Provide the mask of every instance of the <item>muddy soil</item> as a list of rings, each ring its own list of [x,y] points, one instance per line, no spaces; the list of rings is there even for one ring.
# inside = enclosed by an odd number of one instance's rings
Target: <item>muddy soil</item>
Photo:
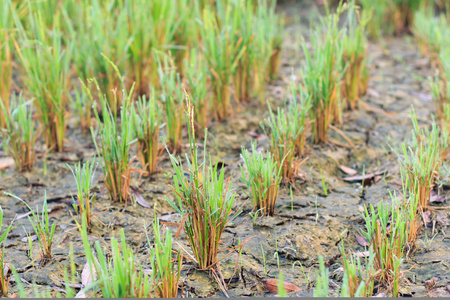
[[[234,209],[243,211],[224,232],[222,249],[229,248],[252,236],[243,248],[236,272],[235,265],[238,253],[234,253],[221,262],[221,270],[229,285],[228,296],[276,296],[264,288],[264,280],[277,277],[281,271],[286,281],[298,286],[303,290],[292,294],[296,296],[311,296],[318,266],[318,255],[322,255],[331,272],[330,287],[335,291],[342,282],[342,271],[338,243],[341,239],[347,251],[364,251],[355,238],[364,227],[360,212],[362,206],[390,200],[389,191],[400,190],[400,178],[396,155],[389,148],[398,146],[411,132],[409,109],[413,104],[421,124],[429,124],[435,110],[426,78],[435,73],[428,58],[422,56],[413,38],[405,37],[370,43],[369,53],[371,70],[369,89],[358,111],[344,113],[343,124],[336,125],[343,133],[330,129],[330,143],[319,146],[310,146],[307,162],[302,166],[307,180],[297,180],[291,196],[289,187],[281,187],[276,207],[277,216],[258,219],[254,222],[248,213],[252,210],[246,188],[240,180],[240,146],[249,147],[257,135],[258,146],[267,149],[268,143],[259,123],[268,117],[268,107],[260,106],[256,98],[249,104],[238,105],[232,118],[225,122],[211,124],[207,146],[214,158],[222,161],[227,174],[231,177],[237,197]],[[69,247],[72,243],[79,282],[85,262],[83,245],[74,221],[76,215],[71,203],[76,186],[67,164],[90,160],[95,156],[95,150],[89,133],[83,132],[77,128],[75,120],[69,120],[67,151],[61,154],[40,152],[35,169],[28,173],[18,173],[13,166],[1,171],[0,190],[18,195],[34,208],[41,205],[46,193],[49,204],[51,221],[57,223],[54,241],[53,260],[44,266],[40,265],[38,242],[34,241],[32,257],[26,239],[27,233],[35,234],[25,214],[29,211],[23,203],[0,194],[0,204],[5,212],[4,224],[15,220],[5,245],[5,259],[18,270],[28,296],[34,295],[33,281],[41,291],[50,287],[55,291],[64,287],[64,270],[69,264]],[[97,197],[94,225],[90,238],[91,242],[98,241],[107,250],[112,237],[119,237],[120,229],[124,230],[129,244],[144,267],[151,266],[143,227],[152,223],[154,214],[169,222],[179,222],[180,218],[166,202],[165,197],[172,198],[170,187],[173,171],[167,154],[163,154],[160,172],[151,178],[133,177],[133,184],[151,208],[136,204],[113,203],[108,199],[102,178],[101,166],[97,170],[94,186]],[[403,263],[402,295],[408,296],[450,296],[450,238],[447,234],[449,209],[432,210],[431,221],[421,232],[418,250]],[[268,85],[266,94],[273,108],[284,103],[290,78],[294,77],[299,82],[299,70],[302,60],[299,41],[302,34],[308,35],[308,16],[316,10],[308,0],[295,4],[286,2],[278,8],[286,14],[287,22],[280,78]],[[182,276],[184,296],[224,297],[218,286],[206,273],[195,270],[195,265],[185,261]],[[370,185],[342,181],[347,175],[340,170],[341,165],[355,169],[359,173],[387,172]],[[182,233],[175,246],[188,249],[186,238]],[[328,186],[327,196],[322,188],[321,171]],[[424,282],[437,277],[436,284],[429,289]],[[437,191],[446,198],[450,195],[448,188]],[[11,294],[18,292],[13,277],[11,283]]]

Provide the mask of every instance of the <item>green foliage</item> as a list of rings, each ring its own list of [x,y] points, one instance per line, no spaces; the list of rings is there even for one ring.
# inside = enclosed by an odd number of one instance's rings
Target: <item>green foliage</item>
[[[32,109],[31,105],[32,101],[25,102],[23,95],[21,93],[18,97],[14,96],[10,99],[9,108],[6,107],[3,102],[0,102],[0,106],[5,123],[5,127],[2,132],[6,138],[4,140],[4,149],[14,160],[15,165],[18,171],[29,171],[33,168],[35,161],[35,144],[37,137],[35,125],[32,115]]]
[[[345,70],[341,62],[343,58],[342,35],[342,31],[338,27],[339,17],[343,10],[343,6],[338,6],[337,13],[327,15],[323,20],[323,26],[311,32],[311,50],[307,48],[307,43],[303,39],[302,46],[303,52],[305,56],[305,63],[302,69],[303,87],[305,91],[306,97],[311,99],[311,113],[313,138],[315,143],[322,143],[327,141],[327,134],[330,124],[334,121],[340,122],[342,111],[339,95],[339,84]]]
[[[155,220],[153,224],[154,240],[153,246],[150,250],[150,254],[153,259],[151,261],[152,268],[151,279],[154,285],[155,295],[161,298],[177,298],[178,288],[182,263],[181,253],[179,251],[175,262],[178,262],[178,266],[176,270],[172,256],[172,234],[170,230],[161,233],[159,221],[155,214]],[[146,232],[148,245],[151,245],[148,235]]]
[[[81,166],[80,162],[72,167],[68,166],[72,173],[75,179],[77,185],[77,189],[76,200],[72,195],[73,202],[74,202],[73,206],[80,219],[85,214],[87,221],[87,227],[90,228],[93,216],[94,207],[96,199],[96,195],[92,195],[91,191],[91,187],[94,176],[97,166],[95,159],[91,162],[87,161]]]
[[[273,156],[269,151],[267,154],[267,158],[264,158],[263,153],[257,153],[256,144],[252,144],[251,154],[247,149],[242,148],[241,158],[244,160],[245,167],[247,175],[246,175],[242,166],[241,167],[242,180],[246,183],[247,187],[251,192],[252,203],[254,207],[254,211],[261,211],[261,216],[273,215],[280,183],[282,178],[280,173],[281,169],[278,166]]]
[[[38,206],[35,211],[31,208],[27,202],[15,195],[8,193],[4,193],[7,195],[23,202],[27,207],[30,210],[31,216],[27,216],[30,222],[38,239],[40,247],[41,252],[41,256],[43,263],[44,263],[52,259],[52,246],[53,238],[56,227],[56,223],[54,222],[50,224],[48,213],[47,204],[47,196],[45,192],[44,198],[44,202],[42,207],[42,211],[40,214]]]
[[[151,175],[157,172],[158,160],[162,149],[159,142],[161,122],[161,111],[160,107],[156,102],[156,97],[153,90],[148,100],[145,95],[141,97],[134,103],[134,107],[130,110],[134,133],[137,140],[137,151],[141,164],[146,171],[145,175]]]
[[[207,162],[206,151],[203,155],[203,164],[199,163],[193,123],[194,118],[193,113],[193,109],[189,103],[187,113],[190,148],[190,160],[186,153],[187,170],[183,165],[180,159],[169,153],[172,166],[175,171],[174,180],[174,185],[171,187],[174,193],[175,201],[166,198],[169,204],[181,215],[184,221],[184,229],[190,246],[193,253],[193,259],[198,265],[201,270],[215,270],[218,266],[220,260],[217,256],[219,252],[219,246],[222,234],[227,225],[237,214],[232,215],[232,208],[235,198],[235,193],[231,191],[231,184],[229,179],[225,179],[225,174],[223,168],[219,170],[218,162],[212,164],[211,157]],[[205,150],[207,137],[205,129]]]
[[[114,92],[112,101],[107,95],[101,95],[100,87],[95,79],[94,82],[98,89],[101,105],[102,117],[100,117],[98,110],[94,106],[94,111],[98,124],[96,132],[91,128],[92,137],[95,144],[98,155],[103,157],[104,165],[103,169],[104,171],[105,182],[110,198],[114,201],[125,201],[127,203],[132,197],[130,191],[131,172],[132,170],[131,165],[132,161],[129,157],[131,146],[135,141],[133,138],[134,134],[133,129],[133,123],[131,117],[130,110],[131,96],[133,92],[133,86],[129,92],[126,91],[124,82],[122,81],[123,90],[120,98],[122,103],[120,111],[120,125],[118,121],[119,117],[115,111],[110,108],[109,103],[118,103],[119,98]],[[120,77],[120,74],[117,68],[107,57],[104,58],[113,66]],[[92,94],[85,86],[85,91],[93,102]],[[99,141],[96,140],[98,135]]]
[[[164,56],[163,62],[159,64],[158,72],[162,88],[161,99],[164,104],[166,120],[167,136],[169,147],[172,152],[178,152],[181,150],[183,119],[184,98],[183,87],[180,74],[177,71],[175,66],[168,56]]]

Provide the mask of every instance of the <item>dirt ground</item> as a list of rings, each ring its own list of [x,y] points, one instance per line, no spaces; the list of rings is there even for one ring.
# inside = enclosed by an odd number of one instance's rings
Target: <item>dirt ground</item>
[[[276,207],[277,216],[258,219],[254,222],[248,214],[252,208],[245,186],[240,180],[241,146],[249,148],[256,136],[260,147],[268,149],[268,139],[263,134],[259,123],[268,117],[268,106],[260,106],[256,98],[250,103],[237,106],[233,117],[223,123],[212,123],[207,146],[214,158],[221,160],[237,194],[234,210],[243,209],[241,213],[224,232],[222,249],[229,248],[252,236],[243,247],[236,273],[234,273],[237,252],[222,261],[221,270],[229,285],[228,296],[276,296],[264,289],[264,280],[277,277],[282,271],[285,281],[298,285],[302,290],[291,295],[298,296],[312,296],[318,263],[318,255],[322,255],[330,271],[330,288],[335,291],[341,284],[343,276],[338,243],[342,239],[347,251],[365,251],[355,239],[365,227],[360,212],[363,206],[390,200],[389,191],[401,190],[397,157],[391,150],[411,135],[410,106],[414,106],[421,124],[429,124],[435,111],[427,81],[434,72],[429,59],[422,55],[412,36],[399,38],[387,38],[380,42],[371,41],[369,52],[371,75],[368,92],[357,111],[345,112],[342,125],[336,125],[351,142],[336,130],[330,129],[328,145],[311,146],[307,161],[302,167],[307,179],[297,181],[291,195],[288,187],[281,187]],[[90,160],[96,155],[90,134],[75,127],[75,120],[70,120],[67,135],[67,152],[44,155],[44,151],[40,149],[36,166],[32,172],[18,173],[13,166],[0,172],[0,190],[19,195],[33,207],[41,206],[46,192],[52,221],[57,223],[53,251],[54,259],[42,268],[37,258],[33,263],[25,235],[33,230],[25,214],[29,211],[21,202],[0,194],[0,204],[4,211],[4,225],[16,218],[5,245],[5,259],[19,271],[27,294],[34,295],[33,281],[41,291],[49,287],[64,288],[64,268],[69,266],[69,246],[72,242],[78,276],[85,265],[84,248],[74,220],[76,214],[71,204],[76,185],[67,164]],[[135,175],[132,182],[151,209],[137,204],[126,206],[109,201],[102,179],[101,166],[97,170],[93,191],[97,192],[96,218],[90,241],[100,241],[102,247],[109,247],[111,237],[119,237],[120,229],[124,229],[128,242],[145,268],[151,266],[143,222],[149,226],[153,220],[154,212],[165,221],[179,222],[180,218],[166,202],[165,197],[172,197],[171,188],[173,171],[166,152],[160,164],[162,170],[150,179]],[[448,228],[448,209],[432,210],[430,223],[422,230],[417,251],[402,264],[404,273],[400,291],[403,296],[450,296],[450,236],[446,235]],[[300,43],[301,34],[308,35],[308,15],[315,9],[307,0],[297,4],[287,3],[279,7],[287,18],[280,78],[268,85],[266,93],[272,107],[281,106],[286,98],[289,81],[293,74],[297,82],[302,61]],[[185,261],[182,276],[184,296],[219,297],[224,296],[215,282],[206,274],[195,269],[195,265]],[[340,165],[356,169],[359,175],[385,171],[373,184],[362,187],[360,183],[343,181],[348,175],[341,171]],[[183,248],[188,249],[186,237],[182,234],[177,241]],[[321,171],[329,187],[326,197],[322,186]],[[449,187],[444,186],[437,193],[449,197]],[[436,285],[427,288],[426,281],[437,277]],[[33,255],[38,256],[39,246],[37,240],[33,244]],[[18,291],[12,277],[10,295]],[[48,170],[44,175],[44,159]],[[435,206],[448,206],[444,203]]]

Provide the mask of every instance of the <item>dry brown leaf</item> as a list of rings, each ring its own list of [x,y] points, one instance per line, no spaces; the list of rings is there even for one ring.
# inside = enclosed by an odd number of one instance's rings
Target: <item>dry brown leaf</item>
[[[33,234],[35,235],[32,235],[30,236],[32,241],[38,240],[37,239],[37,235]],[[27,242],[28,240],[28,236],[25,237],[20,240],[23,242]]]
[[[151,207],[145,200],[142,195],[136,188],[132,187],[131,186],[131,191],[133,195],[134,195],[137,202],[137,203],[146,208],[151,208]]]
[[[423,213],[422,216],[425,224],[431,223],[432,219],[431,218],[431,211],[427,211]]]
[[[444,196],[440,195],[438,195],[433,189],[430,194],[429,202],[432,203],[443,203],[447,200],[446,199]]]
[[[383,171],[374,173],[370,174],[367,174],[363,176],[361,175],[343,178],[344,181],[351,182],[360,182],[364,181],[364,185],[368,185],[372,183],[372,181],[374,181],[376,176],[382,175],[387,172],[386,171]]]
[[[368,241],[364,236],[360,236],[356,235],[355,238],[356,236],[356,242],[357,240],[358,244],[365,247],[370,245]]]
[[[441,214],[440,212],[436,218],[436,221],[442,226],[444,226],[442,227],[448,226],[449,222],[448,223],[448,218],[446,213],[441,212]]]
[[[351,168],[341,165],[340,166],[339,168],[345,173],[349,175],[353,175],[357,174],[357,171]]]
[[[266,289],[267,290],[274,293],[278,293],[278,280],[276,279],[269,279],[264,281],[264,285]],[[287,293],[295,291],[301,291],[301,289],[297,286],[293,284],[288,282],[284,282],[284,287]]]
[[[3,157],[1,158],[0,159],[0,170],[2,170],[14,165],[14,160],[10,157]]]

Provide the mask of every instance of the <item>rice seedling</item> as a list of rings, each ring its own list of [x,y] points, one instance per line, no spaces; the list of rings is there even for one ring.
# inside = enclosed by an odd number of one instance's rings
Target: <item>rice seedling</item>
[[[97,274],[97,280],[93,282],[91,288],[97,287],[103,298],[149,298],[153,297],[153,283],[150,279],[150,275],[146,274],[140,265],[136,260],[132,250],[127,244],[125,237],[124,230],[120,229],[120,244],[116,238],[111,238],[111,257],[109,258],[97,240],[94,249],[92,249],[88,239],[86,219],[83,215],[82,220],[82,225],[78,225],[82,238],[86,256],[87,263],[90,270],[90,274]]]
[[[363,8],[367,10],[372,10],[373,16],[373,20],[369,25],[369,32],[372,37],[377,38],[381,37],[381,33],[385,33],[389,35],[395,34],[398,35],[410,32],[412,25],[413,27],[415,13],[422,5],[427,4],[425,0],[380,0],[376,1],[366,0],[359,0]]]
[[[244,161],[246,172],[244,172],[244,169],[241,165],[241,179],[246,183],[247,187],[252,193],[251,197],[254,208],[254,211],[260,211],[262,216],[273,215],[276,201],[281,180],[281,171],[271,153],[267,153],[267,158],[264,158],[263,153],[257,153],[256,144],[252,144],[251,154],[247,149],[243,148],[242,149],[241,157]]]
[[[114,93],[113,100],[109,100],[106,95],[101,95],[100,89],[97,82],[94,81],[99,91],[99,98],[101,103],[102,117],[100,117],[98,110],[94,106],[94,114],[99,124],[96,131],[91,127],[92,136],[98,155],[103,157],[104,165],[104,179],[110,199],[114,201],[125,201],[126,205],[132,198],[130,191],[131,176],[133,159],[129,159],[130,150],[132,145],[135,141],[134,139],[133,124],[130,113],[130,103],[133,92],[133,86],[129,92],[125,88],[125,84],[122,80],[123,89],[121,98],[122,105],[120,111],[120,126],[118,123],[118,114],[111,109],[108,103],[117,103],[119,96]],[[120,78],[119,71],[112,61],[105,57],[105,58],[114,68]],[[88,89],[88,96],[92,99],[92,95]],[[97,137],[100,137],[97,143]]]
[[[69,71],[71,56],[73,45],[70,41],[63,42],[59,13],[55,15],[52,30],[47,30],[43,19],[41,10],[36,12],[31,11],[28,16],[28,25],[32,28],[27,32],[24,28],[18,17],[17,12],[13,11],[13,15],[18,32],[18,41],[14,44],[23,69],[25,74],[24,81],[30,95],[34,98],[39,120],[44,130],[44,136],[47,147],[58,151],[64,151],[64,134],[66,126],[66,104],[69,87]]]
[[[251,50],[254,57],[252,60],[253,64],[253,84],[252,82],[254,95],[259,97],[261,104],[263,104],[265,100],[264,86],[266,81],[273,79],[277,76],[279,70],[281,55],[282,40],[283,38],[282,29],[284,25],[284,19],[275,13],[276,1],[268,0],[258,0],[255,13],[253,19],[253,27],[254,45]]]
[[[369,256],[363,260],[358,256],[355,256],[351,254],[346,255],[342,243],[340,249],[343,263],[344,277],[343,285],[341,289],[341,297],[371,297],[373,294],[375,284],[374,279],[377,276],[373,266],[375,257],[375,255],[370,247]]]
[[[412,136],[412,141],[408,144],[403,144],[401,150],[395,150],[399,159],[400,169],[404,178],[408,177],[408,186],[410,194],[415,194],[418,198],[418,209],[422,210],[426,210],[428,206],[428,201],[432,190],[437,180],[438,171],[442,163],[441,159],[442,145],[440,137],[440,130],[434,120],[430,129],[426,128],[419,128],[416,115],[413,108],[411,111],[411,120],[413,125]]]
[[[161,234],[159,220],[155,215],[155,220],[153,224],[154,239],[153,248],[150,248],[150,253],[152,258],[151,263],[152,267],[151,280],[153,283],[154,294],[160,298],[177,298],[179,284],[180,282],[180,274],[182,266],[182,261],[181,254],[179,251],[176,259],[172,259],[172,246],[173,240],[171,230],[165,230]],[[146,233],[148,245],[151,245],[147,232]],[[175,268],[175,263],[177,263],[177,268]]]
[[[436,72],[435,78],[429,80],[433,95],[433,99],[436,107],[437,114],[441,120],[445,120],[446,118],[445,106],[450,104],[450,54],[448,54],[448,51],[442,50],[439,54],[438,58],[438,62],[440,67]]]
[[[210,121],[210,113],[211,105],[208,92],[208,67],[204,58],[196,50],[192,49],[190,53],[190,59],[184,61],[185,65],[184,69],[185,79],[185,84],[192,101],[194,109],[194,124],[197,134],[201,135],[208,126]]]
[[[245,52],[245,48],[240,46],[242,42],[238,37],[239,27],[239,22],[238,15],[232,13],[231,6],[224,6],[224,11],[220,20],[212,9],[205,8],[203,12],[202,23],[200,27],[200,33],[203,44],[203,52],[209,68],[209,76],[211,80],[211,86],[213,93],[215,111],[214,113],[218,121],[223,121],[228,117],[231,112],[230,102],[231,98],[231,86],[233,78],[241,58]]]
[[[92,103],[87,91],[87,86],[81,81],[82,87],[81,89],[78,88],[74,89],[74,93],[71,98],[73,107],[73,109],[77,115],[79,124],[83,130],[88,131],[92,125],[92,107],[96,103]]]
[[[128,51],[127,64],[136,84],[136,92],[140,95],[149,94],[149,83],[156,87],[159,86],[158,69],[158,57],[157,52],[169,49],[173,49],[175,53],[182,52],[177,46],[186,45],[177,40],[178,36],[184,36],[178,33],[183,27],[185,16],[189,10],[185,0],[160,0],[154,1],[140,0],[126,2],[125,8],[128,22],[129,35],[131,38]]]
[[[48,214],[47,203],[47,197],[46,192],[44,196],[44,201],[42,207],[42,213],[39,212],[39,207],[36,207],[36,211],[33,210],[26,201],[22,199],[15,195],[5,192],[5,194],[18,200],[19,200],[25,204],[29,210],[31,214],[28,218],[38,239],[41,252],[41,264],[43,265],[52,259],[52,252],[53,238],[56,227],[56,222],[50,223]]]
[[[328,297],[329,293],[329,271],[327,267],[325,270],[325,266],[324,261],[322,256],[319,256],[318,261],[319,259],[319,270],[317,273],[316,278],[316,282],[314,290],[314,297]]]
[[[343,37],[342,43],[343,51],[343,59],[344,69],[347,65],[347,69],[343,78],[343,85],[342,89],[344,97],[346,98],[347,108],[352,110],[357,108],[360,96],[364,95],[368,87],[369,71],[367,64],[367,58],[368,42],[365,33],[365,26],[370,22],[370,17],[366,11],[360,12],[353,1],[348,4],[349,6],[347,16],[347,30]]]
[[[277,289],[278,297],[280,297],[284,298],[288,297],[288,295],[285,288],[284,283],[284,277],[283,273],[280,273],[279,275],[279,279],[277,281]]]
[[[122,78],[120,78],[112,65],[102,57],[107,56],[117,67],[123,74],[125,67],[132,38],[129,33],[128,28],[134,25],[129,25],[125,3],[121,1],[81,0],[78,7],[74,11],[72,15],[64,11],[62,12],[65,20],[64,27],[65,31],[67,31],[66,42],[72,41],[77,50],[73,52],[73,62],[78,76],[84,82],[91,78],[97,78],[98,84],[102,93],[106,94],[111,110],[115,113],[117,108],[121,106],[121,99],[117,99],[117,103],[113,102],[115,89],[121,82]]]
[[[0,67],[2,71],[0,74],[0,100],[7,109],[9,109],[9,100],[11,92],[12,79],[13,59],[13,52],[14,46],[13,42],[14,36],[12,15],[11,14],[10,9],[12,2],[4,0],[0,5]],[[5,120],[3,114],[0,117],[0,127],[5,127]]]
[[[2,271],[0,275],[0,294],[4,296],[7,296],[9,287],[9,278],[7,278],[7,274],[8,268],[6,268],[6,273],[5,270],[5,263],[6,263],[4,259],[4,247],[2,247],[0,254],[0,263],[2,267]],[[4,231],[1,235],[0,238],[0,247],[6,238],[12,227],[12,222]],[[3,211],[1,207],[0,205],[0,231],[3,225]]]
[[[323,21],[325,25],[323,29],[316,32],[311,32],[311,40],[312,50],[308,50],[305,39],[302,43],[302,47],[306,61],[302,70],[303,86],[306,96],[311,99],[311,114],[313,139],[315,143],[323,143],[327,141],[327,133],[330,125],[337,116],[338,120],[341,116],[341,109],[339,95],[339,83],[344,73],[344,71],[341,63],[343,55],[342,38],[342,32],[338,27],[339,15],[343,10],[342,6],[339,6],[336,14],[329,14]]]
[[[164,104],[166,120],[167,136],[169,147],[170,150],[175,153],[181,150],[183,119],[184,100],[183,87],[180,75],[173,64],[166,55],[164,57],[163,64],[159,64],[158,71],[162,87],[162,91],[161,98]]]
[[[203,164],[199,164],[195,135],[193,109],[187,95],[187,107],[186,116],[188,121],[188,127],[190,147],[190,159],[186,154],[187,170],[185,170],[179,159],[169,153],[175,174],[172,188],[175,198],[174,202],[166,197],[167,202],[182,216],[182,225],[186,234],[193,255],[188,254],[190,259],[197,263],[200,270],[206,270],[210,272],[225,293],[226,285],[220,271],[220,261],[232,253],[232,250],[242,247],[242,243],[234,248],[219,250],[221,237],[228,223],[236,217],[237,213],[232,214],[232,208],[235,198],[235,193],[231,191],[230,179],[225,179],[224,168],[218,169],[218,162],[212,164],[211,157],[208,164],[205,150],[203,158]],[[218,253],[229,251],[225,256],[218,258]],[[205,129],[205,149],[207,138]],[[185,174],[189,174],[189,179]]]
[[[91,187],[95,172],[98,165],[95,161],[95,157],[92,162],[87,161],[81,167],[81,163],[76,164],[72,168],[68,165],[75,179],[77,186],[77,191],[76,198],[72,196],[73,202],[74,202],[73,206],[78,215],[80,219],[82,215],[86,215],[87,226],[90,230],[92,221],[94,217],[94,212],[93,214],[96,199],[96,195],[91,193]]]
[[[407,243],[408,235],[406,217],[400,206],[400,204],[396,196],[391,196],[393,202],[391,207],[381,201],[376,211],[372,205],[370,205],[370,213],[366,206],[363,216],[365,222],[366,230],[363,234],[369,242],[375,256],[374,261],[374,269],[377,274],[375,280],[382,283],[387,287],[392,287],[396,285],[400,276],[398,267],[404,256],[404,247]],[[393,295],[396,296],[395,291],[393,291]]]
[[[267,65],[267,69],[268,79],[274,79],[278,74],[280,68],[281,54],[283,38],[282,34],[284,25],[284,19],[277,14],[275,12],[276,1],[262,0],[258,2],[256,14],[256,18],[260,20],[261,22],[258,29],[257,29],[255,25],[255,30],[260,30],[264,30],[265,39],[269,45],[270,53],[269,64]]]
[[[11,98],[11,102],[8,109],[1,101],[0,103],[3,119],[4,117],[5,126],[2,133],[5,137],[3,146],[7,154],[13,158],[16,167],[19,172],[29,171],[33,168],[35,161],[35,142],[38,136],[36,130],[34,121],[32,115],[31,105],[32,101],[25,102],[24,98],[21,93],[18,97],[14,96]]]
[[[235,96],[239,102],[246,102],[250,100],[251,84],[251,69],[253,64],[252,60],[255,58],[253,53],[255,37],[253,33],[253,12],[254,10],[252,1],[243,1],[239,2],[228,2],[227,5],[232,7],[232,12],[230,13],[234,16],[232,22],[237,22],[238,24],[236,27],[238,31],[238,46],[237,53],[242,53],[239,60],[232,80]],[[218,13],[222,10],[218,9]]]
[[[448,21],[444,15],[440,15],[439,17],[435,16],[434,10],[432,6],[427,7],[423,6],[415,13],[412,31],[420,46],[423,55],[429,55],[433,61],[437,60],[445,41],[445,37],[449,35],[450,31],[448,28]]]
[[[160,144],[161,111],[160,107],[156,102],[156,96],[153,90],[148,100],[145,95],[141,97],[135,102],[133,107],[130,111],[135,135],[137,140],[137,151],[139,159],[145,171],[144,175],[147,176],[151,175],[157,172],[158,160],[163,149]]]
[[[285,110],[278,108],[277,111],[277,117],[272,111],[268,103],[270,116],[265,122],[270,130],[270,149],[281,173],[285,183],[293,183],[294,180],[300,176],[300,167],[305,160],[302,160],[296,156],[298,141],[301,140],[304,133],[304,119],[299,117],[299,112],[296,100],[289,106],[289,110],[286,114]],[[263,122],[261,126],[266,134],[269,135]]]

